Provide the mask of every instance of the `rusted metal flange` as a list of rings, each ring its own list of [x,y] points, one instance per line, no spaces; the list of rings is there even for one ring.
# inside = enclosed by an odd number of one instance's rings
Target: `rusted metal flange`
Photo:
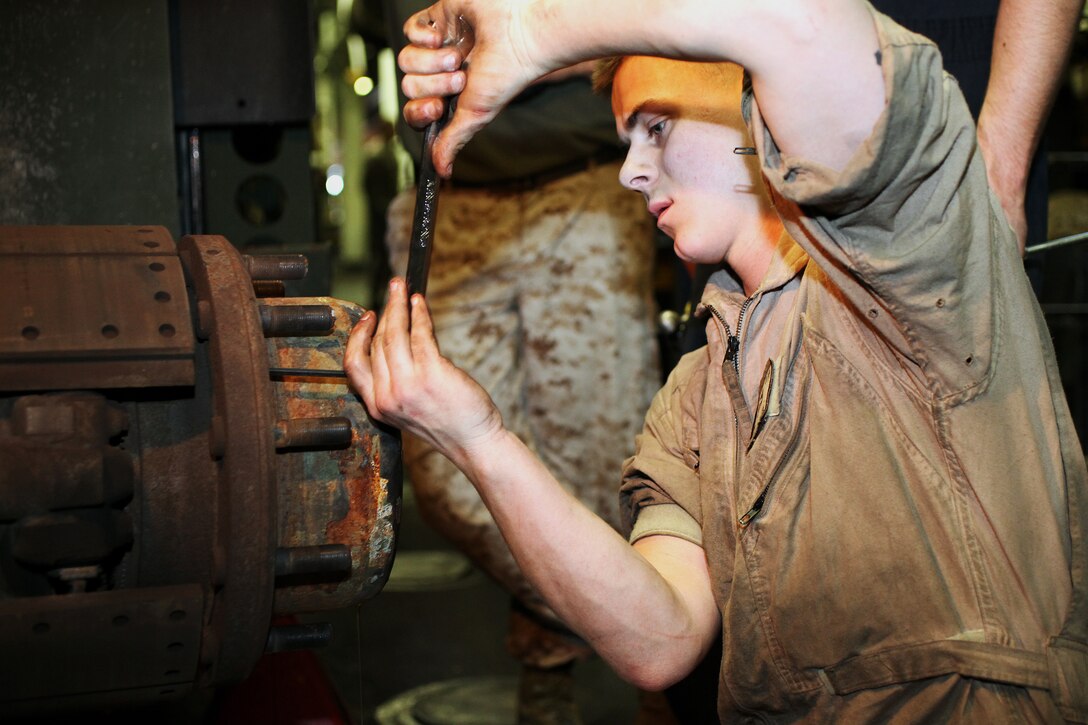
[[[363,311],[352,304],[328,298],[254,298],[254,284],[305,271],[304,259],[246,260],[221,236],[186,236],[176,248],[167,230],[154,227],[0,227],[0,351],[0,459],[18,474],[0,476],[0,542],[0,574],[0,715],[86,709],[118,704],[166,700],[245,678],[263,652],[328,640],[327,627],[305,637],[269,628],[274,615],[351,606],[378,593],[392,568],[401,498],[399,434],[375,425],[343,380],[268,375],[271,366],[340,368],[349,330]]]

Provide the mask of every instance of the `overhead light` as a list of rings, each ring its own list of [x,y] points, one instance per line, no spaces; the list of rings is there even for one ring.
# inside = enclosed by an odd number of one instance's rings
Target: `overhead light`
[[[331,196],[339,196],[344,189],[343,166],[340,164],[332,164],[327,168],[325,187],[327,193]]]
[[[368,76],[359,76],[354,82],[353,87],[354,92],[359,96],[366,96],[372,92],[374,88],[374,81]]]

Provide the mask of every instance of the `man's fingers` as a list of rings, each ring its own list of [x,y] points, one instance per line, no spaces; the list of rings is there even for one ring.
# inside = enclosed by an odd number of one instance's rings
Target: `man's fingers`
[[[432,123],[442,117],[444,110],[444,102],[437,98],[426,98],[406,102],[403,109],[403,116],[408,125],[418,131],[423,131]]]
[[[401,83],[402,92],[407,99],[403,112],[406,122],[415,129],[422,129],[443,116],[447,98],[461,93],[465,86],[466,74],[460,69],[463,59],[459,50],[453,47],[436,51],[408,46],[402,50],[398,62],[405,74]]]
[[[435,169],[443,179],[449,179],[450,174],[454,174],[454,161],[460,151],[486,123],[485,121],[475,123],[467,121],[467,115],[458,108],[454,113],[454,117],[435,140],[433,160]]]
[[[413,128],[420,131],[425,130],[430,124],[443,118],[445,110],[446,100],[442,98],[429,96],[406,101],[403,110],[403,116],[406,122]]]
[[[403,92],[409,103],[419,104],[428,100],[438,107],[440,113],[444,108],[446,97],[458,94],[464,89],[466,74],[462,71],[459,70],[432,75],[405,75],[401,85]]]
[[[458,46],[450,46],[436,49],[410,45],[406,45],[398,55],[398,66],[408,77],[416,77],[433,78],[462,69],[464,58],[463,50]],[[444,93],[435,93],[435,95],[447,95]]]
[[[379,332],[375,334],[371,342],[370,355],[373,383],[373,413],[380,415],[382,420],[386,420],[386,413],[395,411],[395,406],[390,398],[389,391],[391,386],[390,370]]]
[[[395,404],[392,400],[389,392],[391,388],[391,371],[386,356],[384,340],[388,327],[387,320],[390,307],[388,303],[376,325],[373,335],[369,338],[369,357],[373,387],[371,413],[383,420],[391,422],[386,414],[395,412]]]
[[[457,154],[478,131],[483,128],[494,114],[486,116],[474,115],[468,110],[463,111],[460,102],[453,117],[439,135],[435,143],[433,157],[434,167],[442,177],[447,178],[451,175],[453,162]],[[421,131],[444,116],[445,100],[429,97],[405,102],[403,113],[405,120],[411,127]]]
[[[446,26],[445,14],[436,7],[432,7],[422,10],[409,17],[402,29],[410,44],[436,48],[442,46],[448,36],[448,30]]]
[[[404,96],[411,101],[420,101],[430,99],[438,101],[444,106],[444,98],[461,93],[465,86],[466,74],[463,70],[457,69],[449,71],[443,71],[433,74],[406,74],[403,79],[401,85]]]
[[[374,414],[373,405],[373,391],[374,383],[370,351],[372,339],[376,325],[376,315],[372,312],[367,310],[351,331],[345,351],[344,362],[344,368],[352,387],[363,399],[369,410]]]
[[[417,384],[416,370],[409,337],[409,316],[405,281],[398,277],[390,281],[388,300],[381,324],[379,328],[381,334],[374,344],[380,345],[384,364],[388,367],[389,377],[389,392],[399,405],[405,392],[413,389]]]
[[[380,328],[382,335],[381,345],[387,350],[396,348],[403,345],[402,341],[407,339],[407,333],[409,326],[408,312],[406,301],[406,285],[404,279],[399,277],[394,277],[389,284],[388,299]]]
[[[469,88],[459,99],[454,114],[435,142],[433,160],[435,169],[444,177],[450,177],[454,160],[462,148],[497,115],[504,103],[482,104],[478,98],[471,95],[473,88]]]
[[[410,299],[411,328],[410,332],[412,353],[417,363],[431,363],[439,353],[438,344],[434,331],[432,318],[424,297],[419,294],[415,294]]]

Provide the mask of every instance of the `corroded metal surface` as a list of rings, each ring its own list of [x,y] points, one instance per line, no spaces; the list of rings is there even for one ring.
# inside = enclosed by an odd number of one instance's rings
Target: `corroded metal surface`
[[[0,692],[4,700],[19,698],[42,707],[44,700],[76,694],[146,688],[154,700],[188,691],[196,677],[203,619],[205,612],[205,594],[197,584],[171,587],[130,589],[89,593],[79,596],[57,596],[18,600],[6,604],[23,605],[6,607],[0,621],[0,639],[6,643],[1,665]],[[32,665],[46,659],[63,665],[51,669],[47,678]]]
[[[285,633],[269,629],[274,615],[347,606],[379,593],[392,567],[401,496],[400,437],[374,425],[343,380],[270,377],[269,366],[340,368],[347,336],[361,309],[333,299],[256,299],[247,261],[221,236],[186,237],[175,247],[166,230],[150,227],[0,228],[0,276],[17,284],[0,287],[0,540],[0,650],[12,656],[0,658],[0,717],[175,699],[243,679],[267,647],[283,648]],[[331,311],[335,325],[276,326],[277,337],[267,339],[258,305],[270,306],[292,319],[291,305]],[[325,635],[290,638],[290,646],[327,641]],[[118,328],[116,337],[101,334],[106,323]],[[291,271],[300,265],[258,265]]]
[[[275,611],[288,612],[314,607],[321,609],[348,606],[376,594],[384,584],[392,567],[401,494],[399,438],[395,431],[379,428],[370,421],[359,400],[343,380],[289,376],[277,381],[276,410],[281,420],[340,416],[352,420],[353,442],[348,448],[299,452],[277,456],[281,546],[307,546],[319,544],[345,544],[351,549],[353,566],[350,578],[296,583],[276,590]],[[348,333],[364,312],[357,305],[325,297],[264,300],[263,305],[327,305],[333,312],[333,329],[326,336],[302,338],[270,338],[267,343],[272,366],[287,368],[333,369],[342,367]]]
[[[0,227],[0,264],[4,282],[0,286],[0,376],[5,390],[22,390],[139,387],[193,384],[193,342],[185,283],[174,242],[162,227]]]
[[[223,567],[219,604],[213,613],[223,631],[232,635],[220,640],[214,678],[219,681],[234,681],[245,677],[263,650],[266,638],[253,623],[269,621],[271,614],[276,511],[274,448],[271,438],[275,417],[260,321],[248,273],[241,257],[225,238],[216,236],[186,236],[178,247],[193,287],[202,336],[207,338],[212,387],[209,454],[219,461],[217,503],[221,512],[215,539],[216,555],[222,557]]]

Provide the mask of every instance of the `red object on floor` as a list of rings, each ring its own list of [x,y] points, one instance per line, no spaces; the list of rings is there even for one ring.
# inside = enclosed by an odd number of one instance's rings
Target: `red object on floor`
[[[218,725],[246,725],[250,723],[264,725],[351,725],[351,720],[316,655],[310,651],[297,651],[263,655],[248,679],[224,692],[217,706],[214,721]],[[293,617],[276,618],[274,625],[298,623]]]

